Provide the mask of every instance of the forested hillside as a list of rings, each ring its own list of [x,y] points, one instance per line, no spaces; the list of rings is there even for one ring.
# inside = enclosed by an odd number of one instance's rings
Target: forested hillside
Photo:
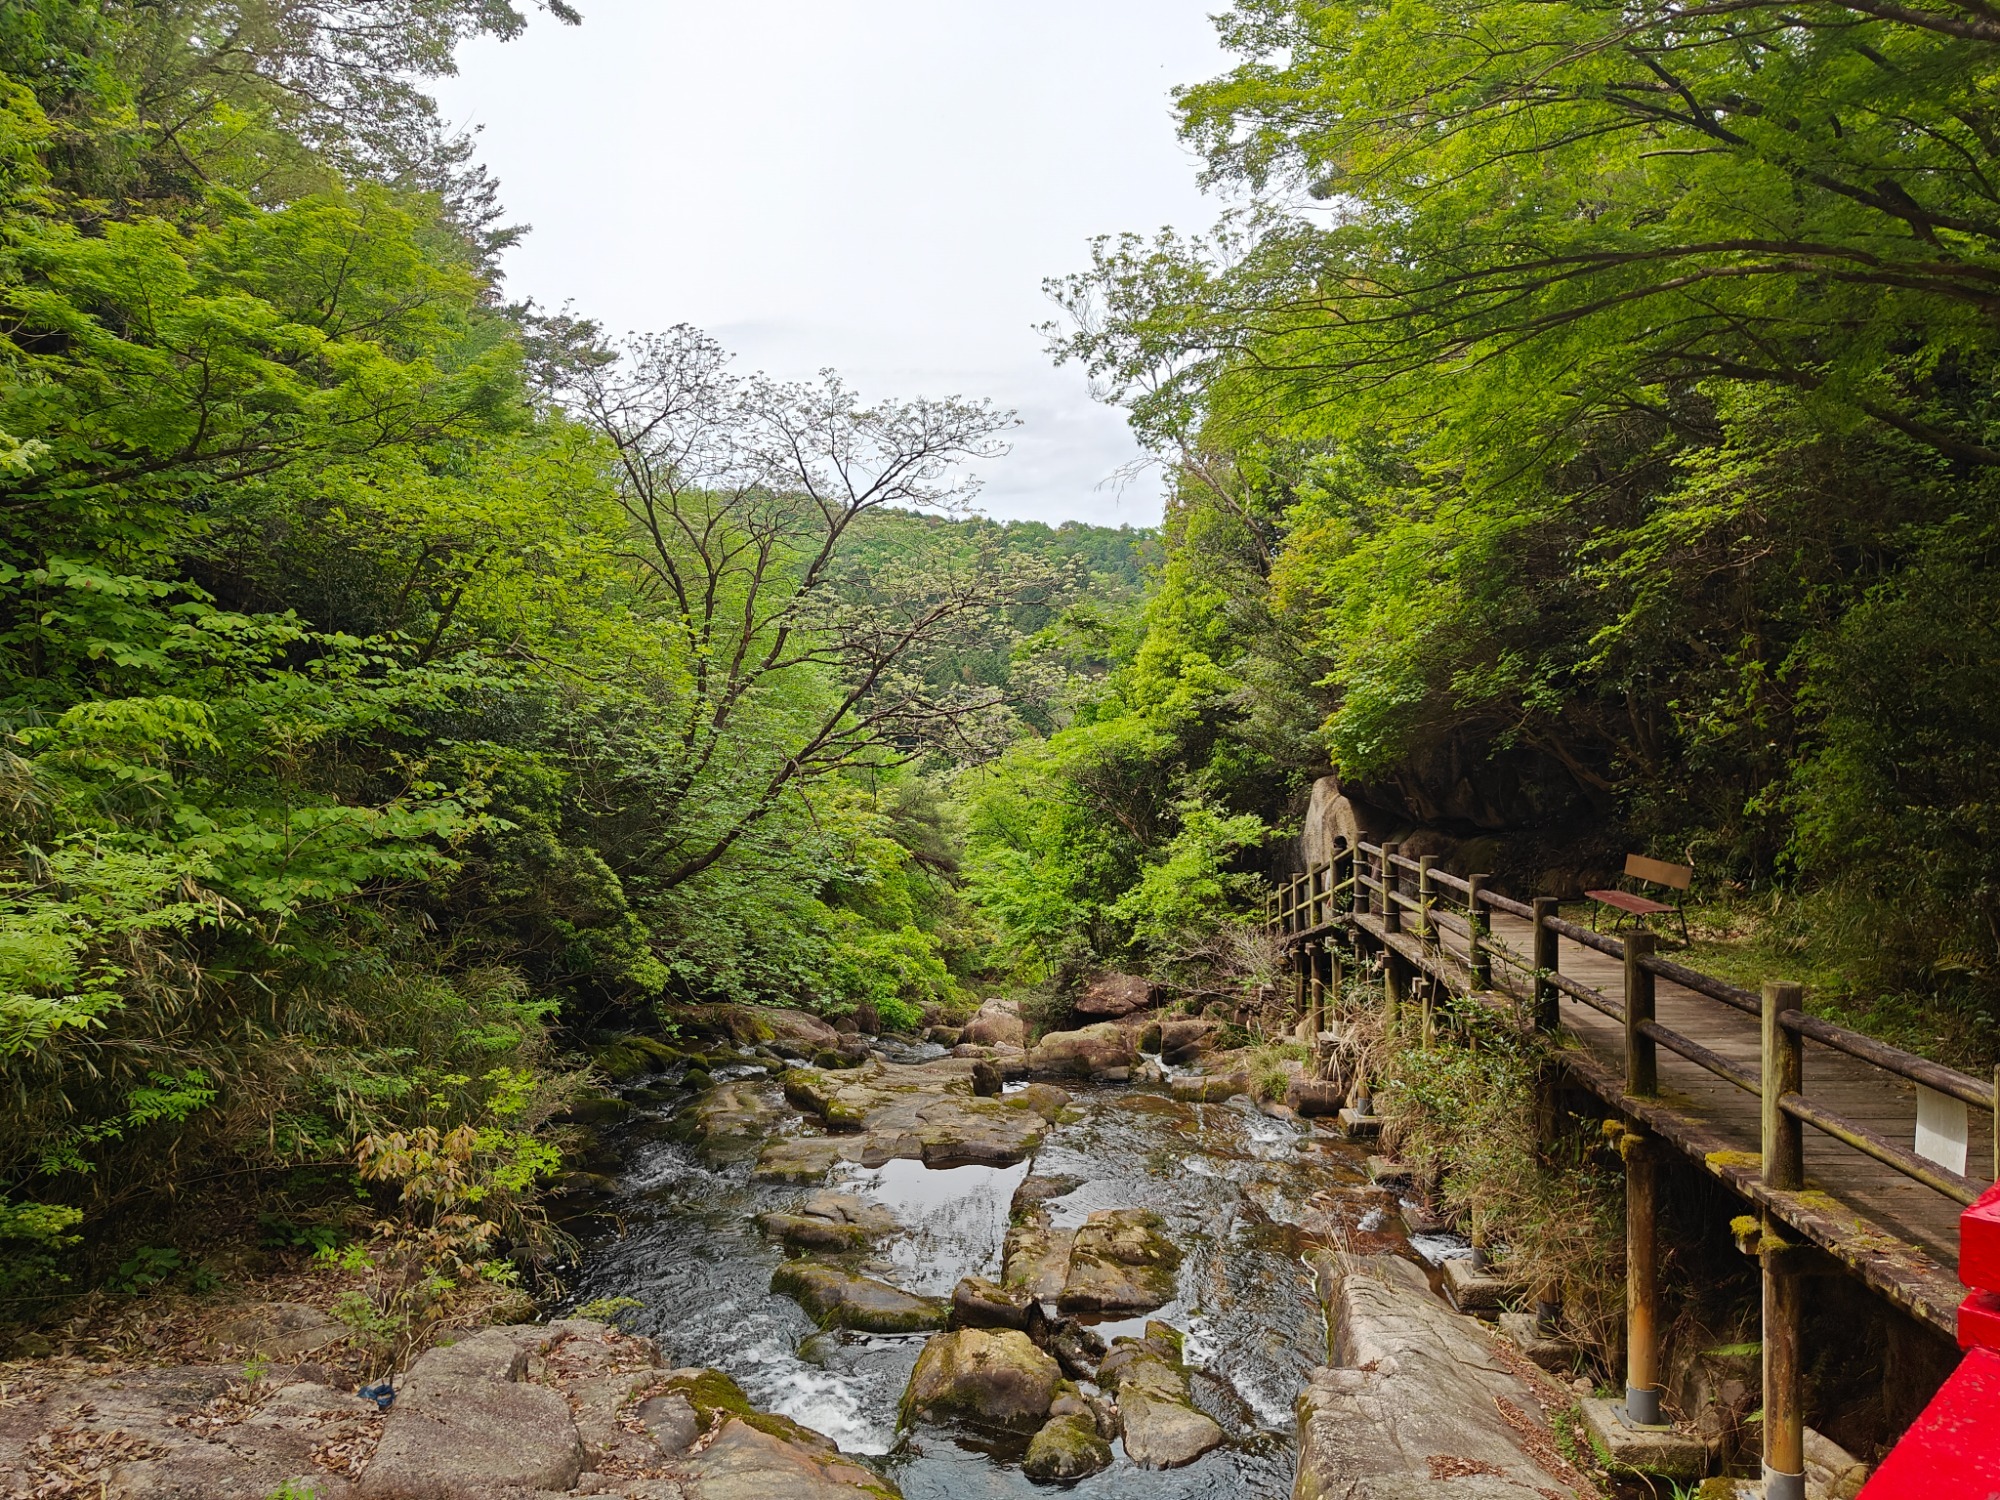
[[[981,963],[988,935],[961,895],[943,776],[1053,722],[1071,677],[1102,669],[1089,645],[1040,670],[1026,645],[1087,593],[1112,621],[1141,587],[1144,535],[964,520],[976,466],[1002,452],[1011,417],[975,402],[868,402],[834,382],[799,388],[748,375],[692,329],[611,344],[590,324],[506,304],[495,259],[511,240],[494,188],[420,89],[467,36],[521,32],[529,17],[483,0],[266,6],[37,0],[0,10],[0,719],[7,828],[0,905],[0,1295],[31,1304],[67,1276],[99,1276],[141,1235],[172,1246],[162,1214],[218,1200],[296,1223],[363,1187],[457,1244],[458,1266],[543,1234],[533,1201],[562,1159],[549,1124],[583,1083],[597,1037],[656,1026],[661,1005],[766,999],[838,1014],[866,1002],[907,1025]]]
[[[1056,348],[1114,391],[1173,475],[1164,580],[1120,710],[1146,725],[1091,756],[1132,758],[1123,786],[1158,814],[1157,767],[1222,812],[1297,816],[1302,786],[1329,766],[1392,827],[1429,826],[1468,840],[1516,887],[1567,893],[1635,848],[1698,866],[1698,892],[1755,906],[1781,961],[1865,1007],[1892,993],[1921,1011],[1917,1042],[1989,1061],[2000,988],[2000,523],[1992,282],[1997,270],[1992,25],[1961,7],[1747,6],[1682,10],[1592,4],[1393,7],[1243,0],[1220,23],[1238,65],[1177,95],[1183,137],[1242,206],[1212,235],[1104,240],[1091,272],[1057,284]]]

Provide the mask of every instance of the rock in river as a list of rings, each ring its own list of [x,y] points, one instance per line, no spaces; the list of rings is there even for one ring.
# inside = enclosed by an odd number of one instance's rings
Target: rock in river
[[[985,1002],[967,1025],[961,1029],[957,1042],[964,1044],[996,1045],[1020,1048],[1025,1046],[1026,1028],[1018,1002],[995,998]]]
[[[1166,1469],[1188,1464],[1225,1441],[1221,1427],[1194,1405],[1180,1351],[1179,1335],[1165,1324],[1148,1323],[1145,1339],[1117,1339],[1099,1368],[1099,1382],[1116,1392],[1127,1456],[1142,1469]]]
[[[864,1251],[877,1237],[894,1232],[898,1226],[892,1213],[851,1194],[823,1191],[812,1195],[794,1212],[769,1212],[758,1215],[758,1223],[765,1233],[796,1249],[825,1251],[838,1254]]]
[[[1062,1378],[1058,1364],[1021,1332],[1009,1330],[964,1329],[932,1337],[923,1348],[905,1392],[901,1413],[905,1424],[925,1418],[1004,1432],[1031,1434],[1042,1428]]]
[[[1028,1063],[1031,1070],[1063,1076],[1100,1077],[1129,1071],[1137,1062],[1138,1056],[1132,1033],[1114,1022],[1104,1022],[1068,1032],[1053,1032],[1044,1036],[1029,1052]]]
[[[1164,1234],[1160,1216],[1144,1210],[1122,1209],[1096,1212],[1075,1232],[1057,1305],[1065,1313],[1139,1313],[1159,1308],[1174,1298],[1181,1253]]]
[[[810,1261],[795,1261],[782,1264],[772,1275],[771,1290],[794,1298],[821,1326],[837,1326],[863,1332],[904,1333],[945,1327],[950,1308],[939,1299],[915,1296],[883,1282]]]
[[[1052,1417],[1040,1428],[1030,1442],[1021,1469],[1028,1478],[1038,1480],[1072,1480],[1100,1472],[1111,1464],[1113,1455],[1109,1444],[1100,1436],[1095,1421],[1088,1415],[1073,1414]]]

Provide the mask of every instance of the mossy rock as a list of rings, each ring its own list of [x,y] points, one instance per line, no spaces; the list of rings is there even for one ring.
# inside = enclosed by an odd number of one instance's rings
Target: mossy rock
[[[708,1090],[713,1084],[713,1079],[708,1072],[700,1068],[690,1068],[683,1076],[683,1084],[686,1088],[698,1091]]]
[[[590,1126],[598,1126],[620,1122],[632,1113],[632,1105],[628,1100],[593,1090],[579,1095],[569,1103],[558,1117],[559,1123]]]
[[[1021,1466],[1023,1474],[1030,1479],[1043,1481],[1072,1480],[1095,1474],[1109,1467],[1113,1458],[1111,1447],[1100,1435],[1094,1421],[1088,1416],[1073,1414],[1053,1417],[1039,1429],[1031,1440]]]
[[[915,1296],[889,1284],[803,1259],[782,1265],[774,1272],[770,1285],[773,1292],[792,1297],[822,1327],[838,1326],[862,1332],[901,1333],[942,1329],[948,1320],[949,1306],[939,1299]]]

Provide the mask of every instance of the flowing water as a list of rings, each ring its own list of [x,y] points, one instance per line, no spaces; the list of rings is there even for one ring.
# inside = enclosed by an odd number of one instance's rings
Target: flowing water
[[[908,1229],[862,1269],[909,1291],[946,1296],[963,1275],[998,1277],[1011,1200],[1030,1173],[1058,1228],[1078,1224],[1094,1209],[1151,1208],[1184,1252],[1176,1301],[1150,1315],[1183,1330],[1196,1401],[1232,1435],[1230,1443],[1179,1471],[1143,1472],[1119,1455],[1111,1470],[1068,1487],[1078,1497],[1288,1497],[1292,1478],[1292,1403],[1311,1367],[1326,1360],[1325,1333],[1304,1256],[1337,1236],[1368,1250],[1402,1249],[1392,1198],[1368,1186],[1360,1152],[1304,1126],[1260,1113],[1245,1100],[1194,1106],[1136,1087],[1074,1089],[1074,1118],[1052,1128],[1035,1159],[1012,1167],[927,1168],[913,1160],[836,1170],[832,1185],[884,1204]],[[783,1253],[757,1232],[755,1215],[796,1205],[810,1189],[751,1180],[756,1141],[729,1165],[709,1166],[672,1128],[678,1101],[650,1106],[624,1139],[627,1168],[611,1210],[616,1228],[589,1243],[571,1306],[602,1297],[635,1297],[642,1305],[623,1324],[658,1339],[669,1364],[715,1366],[735,1378],[755,1404],[827,1433],[849,1452],[874,1455],[910,1500],[964,1500],[1040,1493],[1016,1467],[1020,1449],[995,1449],[930,1428],[899,1435],[896,1407],[925,1337],[820,1332],[795,1303],[768,1290]],[[1144,1329],[1140,1318],[1097,1325],[1105,1340]],[[759,1085],[782,1105],[775,1080]]]

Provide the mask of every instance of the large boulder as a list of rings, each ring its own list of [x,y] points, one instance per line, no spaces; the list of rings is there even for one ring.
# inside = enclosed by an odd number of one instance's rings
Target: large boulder
[[[1139,1060],[1134,1038],[1128,1030],[1112,1022],[1103,1022],[1072,1031],[1048,1033],[1029,1052],[1028,1061],[1030,1070],[1064,1076],[1098,1077],[1123,1071],[1127,1073]]]
[[[524,1378],[530,1361],[560,1339],[544,1327],[491,1328],[460,1342],[427,1351],[407,1372],[376,1452],[361,1475],[358,1492],[363,1500],[482,1500],[506,1488],[562,1491],[572,1488],[583,1468],[586,1450],[563,1393]]]
[[[1165,1236],[1160,1216],[1145,1210],[1122,1209],[1094,1212],[1074,1233],[1058,1303],[1061,1312],[1131,1314],[1154,1310],[1175,1298],[1180,1252]]]
[[[1195,1406],[1182,1359],[1179,1335],[1165,1324],[1148,1323],[1144,1339],[1117,1339],[1099,1367],[1099,1382],[1116,1393],[1127,1456],[1142,1469],[1168,1469],[1188,1464],[1224,1442],[1222,1427]]]
[[[1062,1378],[1060,1367],[1021,1331],[967,1328],[928,1339],[911,1375],[901,1406],[905,1424],[925,1419],[1023,1435],[1035,1433],[1045,1423]]]
[[[783,1078],[785,1095],[796,1107],[816,1115],[831,1130],[860,1138],[848,1145],[807,1138],[775,1142],[764,1151],[756,1175],[798,1181],[813,1181],[837,1160],[856,1161],[870,1167],[897,1158],[919,1159],[934,1167],[968,1164],[1011,1165],[1032,1153],[1068,1098],[1057,1090],[1031,1088],[1002,1098],[975,1097],[971,1088],[974,1060],[951,1058],[906,1066],[875,1061],[853,1070],[790,1069]]]
[[[994,998],[985,1002],[960,1032],[957,1043],[967,1045],[1024,1047],[1026,1042],[1026,1025],[1018,1002]]]
[[[840,1327],[872,1333],[905,1333],[945,1327],[951,1309],[939,1299],[915,1296],[883,1282],[810,1261],[793,1261],[780,1265],[771,1278],[771,1291],[792,1297],[822,1327]]]
[[[1432,1294],[1421,1272],[1396,1256],[1328,1257],[1321,1258],[1320,1281],[1335,1332],[1332,1366],[1315,1369],[1298,1401],[1299,1453],[1296,1500],[1412,1500],[1437,1494],[1442,1471],[1466,1476],[1448,1487],[1468,1500],[1526,1500],[1591,1493],[1559,1455],[1540,1400],[1480,1323],[1452,1311]]]
[[[1156,986],[1140,976],[1118,973],[1096,975],[1086,985],[1072,1007],[1075,1015],[1090,1021],[1120,1020],[1153,1006],[1156,996]]]

